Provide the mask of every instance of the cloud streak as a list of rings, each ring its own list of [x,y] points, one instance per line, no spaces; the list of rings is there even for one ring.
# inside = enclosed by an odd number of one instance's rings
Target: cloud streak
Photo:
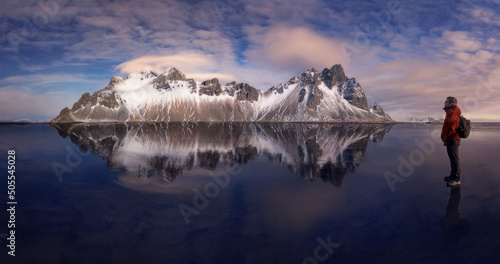
[[[90,84],[102,84],[102,80],[93,80],[88,78],[90,77],[80,74],[28,74],[30,75],[17,76],[13,76],[2,79],[0,79],[0,84],[5,84],[12,85],[16,84],[31,85],[42,85],[63,84],[67,83]]]
[[[68,98],[64,96],[65,92],[63,91],[57,93],[53,91],[51,92],[40,94],[33,94],[28,91],[19,90],[14,87],[6,87],[0,88],[0,119],[7,120],[13,120],[27,118],[37,120],[48,120],[52,118],[54,114],[59,112],[65,106],[64,100]]]

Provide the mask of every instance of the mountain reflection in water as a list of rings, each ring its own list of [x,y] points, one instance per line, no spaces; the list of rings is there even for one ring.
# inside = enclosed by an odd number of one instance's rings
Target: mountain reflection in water
[[[71,141],[83,152],[89,151],[105,160],[110,168],[116,170],[124,170],[129,177],[148,178],[158,177],[169,182],[186,172],[198,167],[212,171],[216,171],[224,165],[242,165],[259,156],[265,156],[274,164],[286,167],[307,181],[313,181],[319,178],[336,186],[340,186],[346,174],[355,170],[361,163],[369,142],[376,143],[380,142],[393,125],[389,124],[339,124],[269,123],[151,123],[144,124],[135,123],[78,123],[74,124],[55,124],[54,126],[63,138],[70,137]]]

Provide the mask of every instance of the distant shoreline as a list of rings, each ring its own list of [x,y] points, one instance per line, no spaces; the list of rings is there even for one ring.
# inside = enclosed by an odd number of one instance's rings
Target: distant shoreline
[[[198,123],[221,124],[252,124],[250,123],[259,124],[274,124],[272,123],[281,124],[346,124],[441,124],[444,122],[410,122],[406,121],[384,122],[369,122],[363,121],[359,122],[353,121],[340,121],[336,122],[328,121],[322,122],[318,121],[310,122],[301,122],[297,121],[289,122],[279,122],[259,121],[247,122],[243,121],[225,122],[209,122],[205,121],[195,122],[189,121],[191,122],[174,121],[170,122],[140,121],[128,121],[124,122],[116,121],[102,121],[80,122],[58,122],[42,121],[26,122],[4,121],[0,121],[0,125],[18,124],[50,124],[48,125],[55,124],[124,124],[158,124],[181,123]],[[500,121],[471,121],[475,124],[484,123],[500,123]]]
[[[187,122],[179,121],[164,122],[162,121],[127,121],[123,122],[119,121],[100,121],[78,122],[52,122],[48,121],[32,122],[16,122],[12,121],[10,122],[0,122],[0,124],[158,124],[181,123],[185,123],[194,124],[198,123],[217,124],[252,124],[250,123],[259,124],[266,124],[270,123],[283,124],[389,124],[406,123],[404,122],[371,122],[363,121],[359,122],[353,121],[340,121],[336,122],[328,121],[323,122],[319,121],[313,121],[309,122],[305,121],[296,121],[286,122],[284,121],[280,122],[260,121],[236,121],[228,122],[216,121],[212,122],[202,121],[198,122],[186,121]]]

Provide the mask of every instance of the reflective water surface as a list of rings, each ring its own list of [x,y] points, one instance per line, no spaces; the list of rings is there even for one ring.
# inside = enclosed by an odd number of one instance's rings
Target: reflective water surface
[[[440,124],[408,124],[386,125],[364,124],[172,124],[99,124],[0,126],[1,170],[6,171],[7,149],[15,149],[17,161],[16,263],[499,263],[500,230],[499,151],[500,124],[475,124],[470,138],[462,140],[462,187],[450,189],[442,180],[450,171],[445,149],[439,141]],[[7,214],[1,213],[0,244],[6,246]],[[3,249],[0,253],[2,264],[12,260]],[[7,194],[0,195],[5,202]]]

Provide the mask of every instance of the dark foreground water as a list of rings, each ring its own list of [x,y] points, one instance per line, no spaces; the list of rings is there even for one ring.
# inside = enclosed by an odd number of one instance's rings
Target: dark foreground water
[[[52,127],[48,125],[0,125],[0,171],[3,176],[0,185],[0,263],[385,263],[500,263],[500,124],[476,124],[470,137],[461,142],[462,187],[450,189],[442,180],[450,171],[445,149],[439,141],[440,125],[376,125],[250,124],[216,125],[212,124],[128,125],[121,124],[87,125]],[[9,228],[10,208],[7,192],[8,154],[9,149],[15,150],[15,228]],[[8,255],[9,235],[15,231],[15,257]]]

